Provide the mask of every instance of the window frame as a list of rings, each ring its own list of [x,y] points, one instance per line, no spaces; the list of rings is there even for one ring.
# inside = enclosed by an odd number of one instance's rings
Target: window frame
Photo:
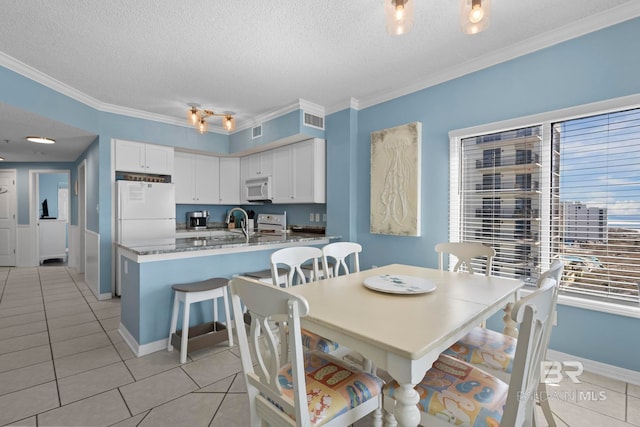
[[[552,124],[558,122],[580,118],[586,116],[605,114],[627,109],[640,108],[640,93],[627,96],[601,101],[500,121],[449,131],[449,166],[449,241],[457,240],[461,230],[461,214],[459,207],[462,164],[460,157],[462,146],[461,141],[465,138],[539,125],[542,126],[542,142],[546,147],[551,145]],[[561,294],[558,298],[558,303],[564,305],[630,317],[640,318],[640,306],[619,304],[588,298],[584,298]],[[544,220],[540,229],[540,240],[543,254],[550,254],[550,242],[551,224]],[[542,176],[551,177],[551,150],[542,150]],[[541,217],[549,218],[551,206],[550,191],[543,191],[541,201]],[[541,270],[547,269],[549,265],[549,256],[544,256],[540,261]],[[531,290],[523,289],[521,294],[527,294]],[[547,183],[541,185],[546,188]]]

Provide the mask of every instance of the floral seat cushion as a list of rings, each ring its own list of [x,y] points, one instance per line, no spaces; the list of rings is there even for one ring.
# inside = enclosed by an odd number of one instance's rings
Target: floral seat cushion
[[[339,348],[339,344],[332,341],[312,332],[305,329],[301,329],[302,342],[303,346],[307,349],[313,351],[320,351],[326,353],[331,353]]]
[[[506,373],[511,373],[517,343],[517,339],[486,328],[476,327],[472,331],[442,353],[464,360],[464,361],[477,366],[484,366],[497,371],[502,371]]]
[[[382,380],[370,374],[352,368],[336,359],[327,356],[317,352],[305,353],[304,360],[306,379],[307,399],[311,423],[315,426],[321,426],[347,411],[373,398],[377,398],[382,390],[383,384]],[[288,363],[280,370],[278,378],[283,394],[293,399],[293,380],[291,367]]]
[[[478,427],[498,427],[503,414],[503,409],[507,396],[508,388],[507,384],[481,370],[463,361],[447,355],[441,354],[439,358],[421,381],[415,388],[421,398],[418,404],[421,411],[440,418],[454,425],[460,425]],[[394,381],[385,387],[385,394],[392,397],[399,385]]]

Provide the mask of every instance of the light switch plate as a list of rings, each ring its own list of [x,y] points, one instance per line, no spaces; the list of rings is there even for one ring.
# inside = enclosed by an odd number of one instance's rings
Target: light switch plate
[[[323,218],[323,222],[326,222],[327,220],[327,214],[325,213],[323,213],[322,218]]]
[[[316,222],[320,222],[320,213],[316,213],[315,216],[315,220]]]
[[[314,222],[314,213],[310,213],[310,221],[313,222]]]

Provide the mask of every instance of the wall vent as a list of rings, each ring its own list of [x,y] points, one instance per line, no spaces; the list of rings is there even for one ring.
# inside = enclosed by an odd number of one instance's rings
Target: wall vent
[[[319,116],[313,115],[305,112],[304,115],[304,125],[324,130],[324,118]]]
[[[260,125],[252,128],[252,139],[255,139],[262,136],[262,126]]]

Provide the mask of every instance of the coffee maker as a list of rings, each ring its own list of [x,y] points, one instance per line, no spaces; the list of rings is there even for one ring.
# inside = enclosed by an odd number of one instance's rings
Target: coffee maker
[[[201,211],[194,211],[186,213],[186,223],[187,229],[196,230],[205,230],[207,227],[207,223],[209,216],[208,211],[203,210]]]

